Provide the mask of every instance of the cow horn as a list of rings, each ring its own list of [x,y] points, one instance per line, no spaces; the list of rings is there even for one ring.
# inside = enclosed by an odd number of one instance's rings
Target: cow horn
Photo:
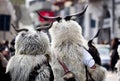
[[[95,36],[90,40],[89,39],[88,44],[91,44],[93,42],[94,38],[99,37],[97,36],[101,33],[99,32],[103,29],[99,29]]]
[[[71,17],[75,16],[80,17],[84,14],[87,9],[88,5],[87,5],[84,10],[80,12],[73,15],[66,16],[65,19],[66,20],[70,20],[71,18]]]
[[[16,27],[12,24],[11,24],[13,28],[14,28],[16,32],[27,31],[29,30],[27,29],[16,29]]]
[[[47,30],[51,28],[53,23],[52,22],[49,26],[39,27],[35,29],[39,31],[43,30]]]

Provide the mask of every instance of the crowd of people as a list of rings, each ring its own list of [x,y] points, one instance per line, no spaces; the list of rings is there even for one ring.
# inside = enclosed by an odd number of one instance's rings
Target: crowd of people
[[[111,65],[110,63],[111,67],[111,71],[113,72],[117,70],[116,69],[115,66],[120,57],[119,58],[118,51],[117,50],[120,43],[118,38],[114,38],[111,42],[111,50],[110,54],[111,58]]]
[[[8,62],[12,55],[13,57],[14,54],[14,50],[15,52],[14,47],[14,42],[12,41],[11,40],[10,44],[8,40],[4,40],[6,41],[0,42],[0,81],[10,81],[8,75],[5,74],[6,68]]]

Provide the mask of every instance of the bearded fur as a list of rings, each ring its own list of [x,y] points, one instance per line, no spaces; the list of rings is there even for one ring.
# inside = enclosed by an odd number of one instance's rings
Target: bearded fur
[[[48,40],[47,35],[42,32],[33,32],[27,31],[29,32],[22,32],[18,34],[15,40],[15,54],[9,61],[7,66],[6,73],[10,73],[12,80],[13,81],[28,81],[30,77],[29,76],[31,72],[35,67],[35,66],[39,65],[41,67],[37,70],[38,74],[35,79],[35,81],[50,81],[50,76],[51,78],[50,73],[51,75],[50,71],[50,67],[45,63],[48,63],[49,60],[48,59],[46,56],[46,54],[50,54],[51,53],[50,50],[49,44]]]
[[[39,64],[40,66],[41,64],[41,66],[40,70],[44,73],[45,71],[47,75],[46,76],[50,77],[50,74],[47,68],[49,68],[43,63],[47,62],[47,58],[43,55],[39,56],[41,55],[32,56],[31,54],[30,56],[26,55],[16,55],[12,57],[9,62],[7,67],[6,72],[10,72],[12,79],[12,81],[24,81],[28,80],[29,76],[30,73],[33,68]],[[39,73],[40,76],[42,76],[41,74],[43,73]],[[35,77],[40,79],[42,79],[39,77]],[[49,77],[48,80],[46,81],[49,81]],[[39,80],[34,80],[37,81]],[[45,77],[41,77],[43,78]]]
[[[53,54],[52,57],[53,57],[51,65],[52,65],[53,71],[55,77],[55,81],[64,81],[63,78],[64,73],[65,73],[62,66],[60,64],[57,59],[57,58],[59,59],[66,64],[66,65],[69,69],[71,71],[75,74],[75,77],[76,81],[85,81],[85,68],[84,66],[82,57],[83,57],[82,53],[82,49],[84,49],[80,46],[87,43],[83,43],[86,42],[81,39],[83,39],[82,35],[82,31],[80,26],[76,22],[71,20],[70,21],[66,21],[62,20],[59,22],[54,22],[52,28],[51,26],[50,32],[52,40],[52,41],[51,45]]]

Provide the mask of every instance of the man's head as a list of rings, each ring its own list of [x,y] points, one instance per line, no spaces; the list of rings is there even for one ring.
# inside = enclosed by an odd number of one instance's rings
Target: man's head
[[[49,31],[50,31],[50,34],[52,38],[52,43],[53,41],[55,45],[56,42],[59,42],[67,40],[77,42],[79,41],[79,43],[84,44],[82,43],[86,41],[85,40],[82,35],[82,30],[81,26],[76,22],[78,21],[74,21],[73,18],[78,18],[82,16],[85,12],[87,8],[87,5],[84,10],[82,12],[74,14],[75,15],[71,15],[67,16],[64,18],[58,16],[54,17],[49,17],[43,16],[39,13],[37,12],[39,16],[46,20],[54,20],[53,24]]]
[[[49,42],[48,37],[45,33],[41,31],[43,29],[44,30],[48,28],[49,27],[42,27],[35,29],[31,30],[30,28],[28,29],[17,29],[13,26],[18,33],[18,34],[15,39],[15,54],[20,54],[31,55],[44,54],[48,54],[49,50]]]

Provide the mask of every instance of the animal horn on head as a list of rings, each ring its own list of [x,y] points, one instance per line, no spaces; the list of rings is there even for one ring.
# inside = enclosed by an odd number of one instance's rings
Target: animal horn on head
[[[50,20],[55,20],[60,21],[62,18],[58,16],[53,17],[43,16],[37,11],[36,12],[39,16],[47,21]]]
[[[90,40],[88,41],[88,45],[92,43],[94,38],[99,37],[97,36],[101,33],[99,32],[103,29],[99,29],[95,36]]]
[[[65,20],[70,20],[72,18],[70,17],[77,16],[75,17],[80,17],[84,14],[87,9],[88,5],[86,5],[85,9],[82,11],[73,15],[69,15],[65,17]]]
[[[12,24],[11,24],[13,28],[14,28],[16,32],[27,31],[29,30],[27,29],[16,29],[16,27]]]
[[[35,29],[39,31],[43,30],[47,30],[52,27],[52,23],[53,24],[52,22],[49,26],[39,27]]]

